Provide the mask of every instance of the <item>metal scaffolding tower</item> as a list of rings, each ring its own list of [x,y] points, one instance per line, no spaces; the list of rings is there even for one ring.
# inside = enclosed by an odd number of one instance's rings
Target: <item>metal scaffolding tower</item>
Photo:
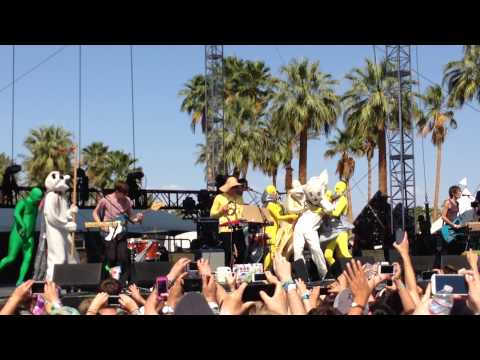
[[[227,173],[225,164],[224,153],[224,75],[223,52],[223,45],[205,45],[205,108],[206,124],[207,188],[211,190],[215,189],[215,180],[217,175]]]
[[[392,235],[402,236],[403,231],[408,230],[410,239],[415,236],[415,220],[414,211],[416,203],[415,188],[414,136],[412,122],[411,110],[412,98],[408,99],[408,107],[401,103],[406,101],[405,93],[411,95],[412,82],[411,77],[411,58],[410,45],[386,45],[386,60],[397,81],[391,90],[392,99],[397,102],[398,114],[392,114],[388,123],[389,158],[390,178],[391,222]]]

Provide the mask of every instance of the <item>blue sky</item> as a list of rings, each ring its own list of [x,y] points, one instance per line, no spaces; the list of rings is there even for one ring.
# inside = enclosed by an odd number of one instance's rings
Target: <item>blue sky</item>
[[[181,102],[178,92],[189,78],[204,71],[204,46],[183,46],[134,46],[134,53],[136,140],[136,153],[146,174],[148,188],[200,189],[204,187],[203,167],[194,165],[197,143],[204,142],[201,133],[191,134],[188,115],[179,111]],[[132,152],[129,46],[102,46],[83,46],[83,72],[82,145],[101,140],[113,148]],[[16,131],[15,138],[15,155],[25,154],[23,141],[30,129],[44,125],[57,124],[77,133],[78,121],[78,46],[69,46],[55,57],[16,83],[15,106]],[[263,60],[277,75],[284,61],[302,57],[320,61],[321,70],[330,73],[341,82],[339,92],[345,91],[348,84],[342,77],[353,67],[362,66],[366,57],[373,57],[372,45],[332,46],[311,45],[305,46],[241,46],[227,45],[224,50],[226,55],[236,55],[244,59]],[[465,176],[469,179],[470,190],[475,190],[480,180],[477,164],[477,146],[480,130],[479,113],[466,107],[455,114],[460,127],[450,132],[443,154],[441,197],[445,197],[448,187]],[[419,69],[422,74],[437,82],[441,82],[443,67],[449,60],[461,58],[462,46],[419,46]],[[16,46],[16,75],[22,74],[62,46]],[[309,142],[308,162],[308,176],[318,175],[324,168],[328,169],[332,184],[336,177],[334,173],[336,160],[324,160],[326,138]],[[0,91],[0,117],[4,125],[0,133],[0,152],[10,153],[11,88]],[[425,152],[428,196],[432,202],[434,185],[435,153],[429,139],[425,139]],[[0,46],[0,89],[11,82],[11,46]],[[421,139],[416,137],[416,159],[417,203],[423,203],[425,191],[422,162]],[[353,192],[354,214],[366,204],[367,182],[366,177]],[[251,187],[260,191],[270,182],[262,173],[251,171],[248,177]],[[366,160],[358,159],[353,184],[366,174]],[[279,186],[283,190],[284,170],[279,172]],[[298,176],[298,166],[295,160],[293,167]],[[377,174],[375,170],[374,189],[377,185]],[[430,84],[421,81],[422,88]],[[480,104],[474,103],[475,107],[480,109]],[[378,59],[382,54],[377,50]]]

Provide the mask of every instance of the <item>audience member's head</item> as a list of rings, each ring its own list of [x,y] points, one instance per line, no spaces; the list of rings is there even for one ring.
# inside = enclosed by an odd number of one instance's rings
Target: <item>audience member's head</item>
[[[122,287],[121,283],[117,280],[113,278],[110,278],[103,280],[99,288],[101,293],[102,292],[106,292],[108,295],[113,296],[118,295],[122,292]]]

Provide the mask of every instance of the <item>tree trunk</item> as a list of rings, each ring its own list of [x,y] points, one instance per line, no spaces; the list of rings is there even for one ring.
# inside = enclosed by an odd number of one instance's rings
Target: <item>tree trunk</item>
[[[371,158],[367,158],[368,166],[368,200],[369,202],[372,197],[372,168],[371,163],[372,159]]]
[[[439,207],[440,184],[441,171],[442,149],[442,145],[441,143],[436,146],[436,168],[435,189],[434,197],[433,210],[433,214],[432,221],[436,220],[438,215],[437,210]]]
[[[285,170],[286,170],[285,175],[285,191],[287,191],[287,192],[292,188],[293,174],[293,169],[291,165],[292,161],[291,159],[286,163]],[[289,144],[290,153],[292,153],[292,149],[293,145],[291,141]]]
[[[347,181],[346,179],[347,185],[347,199],[348,203],[347,214],[348,219],[350,223],[353,223],[353,207],[352,203],[351,192],[348,179]]]
[[[236,165],[233,170],[233,174],[232,175],[238,179],[240,176],[240,170]]]
[[[387,185],[387,170],[386,147],[386,134],[385,129],[380,129],[378,136],[379,161],[378,160],[379,168],[379,189],[385,196],[388,192]]]
[[[291,160],[290,160],[285,167],[286,172],[285,173],[285,191],[287,191],[287,192],[292,188],[293,174],[293,169],[291,166]]]
[[[247,166],[243,168],[241,172],[242,178],[245,178],[246,179],[248,171],[248,164]]]
[[[276,189],[277,187],[277,174],[278,170],[279,169],[275,168],[272,173],[272,183],[275,187]]]
[[[299,180],[301,184],[306,184],[307,180],[307,153],[308,137],[307,130],[305,127],[300,134],[300,138],[299,161]]]

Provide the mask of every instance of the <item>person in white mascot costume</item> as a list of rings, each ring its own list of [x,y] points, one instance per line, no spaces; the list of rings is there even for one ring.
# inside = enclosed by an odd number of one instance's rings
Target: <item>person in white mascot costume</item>
[[[328,183],[328,174],[325,169],[319,177],[313,177],[303,186],[297,183],[293,190],[297,198],[304,198],[304,210],[302,214],[295,225],[293,237],[294,260],[304,259],[303,251],[306,242],[310,249],[312,255],[312,259],[316,266],[321,279],[323,279],[328,272],[326,261],[320,245],[318,230],[321,224],[324,204],[326,200],[325,195]]]
[[[72,215],[78,212],[78,208],[75,206],[68,207],[67,198],[65,194],[69,187],[66,182],[71,178],[67,175],[63,175],[57,171],[53,171],[47,177],[45,181],[46,194],[44,206],[44,212],[45,232],[47,243],[47,264],[46,279],[50,281],[53,279],[54,264],[75,264],[79,262],[77,252],[72,257],[71,245],[69,241],[69,232],[75,232],[77,228],[76,223],[72,221]]]

